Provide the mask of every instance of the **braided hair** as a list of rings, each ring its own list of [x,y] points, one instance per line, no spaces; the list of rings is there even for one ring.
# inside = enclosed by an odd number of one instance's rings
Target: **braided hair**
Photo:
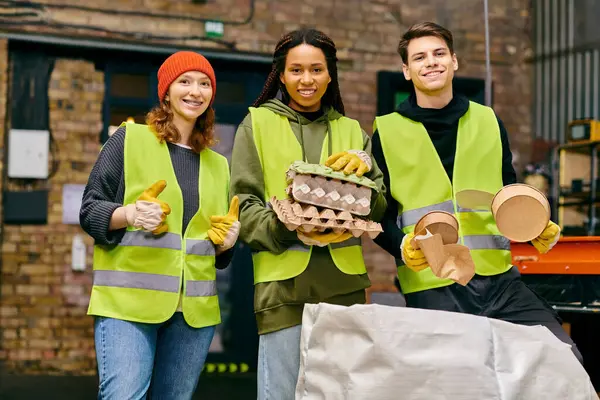
[[[278,92],[281,91],[285,102],[289,102],[289,95],[285,87],[280,80],[280,74],[284,72],[287,55],[290,49],[303,44],[307,44],[321,49],[325,55],[328,72],[331,78],[331,81],[321,101],[323,105],[331,107],[343,115],[345,115],[344,105],[341,96],[339,87],[337,65],[337,50],[333,41],[326,35],[322,32],[311,28],[305,28],[293,31],[286,34],[282,37],[276,46],[273,56],[272,69],[267,79],[262,92],[252,105],[253,107],[257,107],[269,100],[275,98]]]

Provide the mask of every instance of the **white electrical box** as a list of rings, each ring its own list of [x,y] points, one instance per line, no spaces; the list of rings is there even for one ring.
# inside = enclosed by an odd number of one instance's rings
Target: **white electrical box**
[[[72,245],[72,252],[71,256],[72,264],[72,270],[77,271],[84,271],[86,267],[86,261],[87,251],[85,243],[82,236],[80,234],[76,234],[73,238]]]
[[[49,136],[49,131],[45,130],[31,130],[11,129],[9,133],[8,154],[8,178],[17,178],[44,179],[48,177]]]

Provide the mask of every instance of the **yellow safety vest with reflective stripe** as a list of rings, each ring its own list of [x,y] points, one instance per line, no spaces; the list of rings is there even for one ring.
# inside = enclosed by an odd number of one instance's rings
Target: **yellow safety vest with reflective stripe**
[[[189,223],[182,238],[183,199],[171,161],[167,143],[161,143],[146,125],[127,123],[126,128],[124,155],[124,174],[125,184],[124,205],[134,203],[141,193],[158,180],[166,180],[167,186],[158,198],[169,204],[172,211],[167,217],[168,232],[157,236],[129,226],[118,246],[94,245],[94,278],[88,314],[146,323],[159,323],[168,320],[177,309],[181,290],[183,316],[189,325],[196,328],[215,325],[221,322],[216,286],[215,247],[206,235],[210,225],[210,216],[227,214],[228,208],[229,168],[226,158],[209,149],[203,150],[200,154],[199,185],[199,209]]]
[[[469,109],[459,122],[452,184],[447,174],[424,126],[397,113],[376,117],[374,129],[378,131],[390,177],[390,192],[398,204],[397,226],[405,233],[412,232],[419,219],[429,211],[440,210],[455,214],[459,222],[460,242],[470,248],[477,274],[490,276],[502,273],[511,268],[510,241],[499,232],[491,212],[487,211],[462,209],[456,204],[455,193],[470,189],[496,193],[502,186],[502,149],[498,121],[492,109],[470,101]],[[404,294],[451,285],[453,281],[436,277],[429,267],[416,273],[404,265],[401,259],[397,259],[399,280]]]
[[[269,202],[272,196],[281,199],[286,198],[286,171],[292,163],[302,159],[302,148],[285,116],[279,115],[266,108],[251,108],[250,109],[252,122],[253,136],[262,167],[265,186],[265,202]],[[254,283],[286,280],[298,276],[305,270],[309,262],[313,246],[297,244],[280,254],[265,251],[253,252]],[[345,117],[330,121],[331,144],[327,135],[322,146],[321,162],[324,163],[330,152],[334,153],[353,149],[363,150],[363,137],[359,122]],[[343,272],[351,275],[366,273],[360,238],[352,238],[344,242],[328,245],[334,264]]]

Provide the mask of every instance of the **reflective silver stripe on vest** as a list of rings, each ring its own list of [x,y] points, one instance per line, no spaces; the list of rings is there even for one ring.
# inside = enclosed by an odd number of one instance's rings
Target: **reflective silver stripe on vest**
[[[215,296],[217,293],[216,281],[202,280],[195,281],[188,280],[186,283],[186,291],[185,295],[189,297],[200,297]]]
[[[506,250],[510,251],[510,240],[503,236],[497,235],[468,235],[463,238],[464,240],[464,244],[471,250]],[[398,266],[403,266],[404,264],[401,258],[395,258],[396,264]]]
[[[93,284],[97,286],[105,286],[126,288],[143,289],[161,291],[165,292],[178,293],[180,289],[180,278],[176,276],[169,276],[156,274],[120,271],[100,270],[95,270],[93,277]]]
[[[487,209],[477,209],[463,208],[459,206],[458,207],[458,211],[461,212],[491,212],[491,210]]]
[[[468,235],[463,237],[464,244],[472,250],[488,249],[489,250],[510,250],[510,240],[504,236],[498,235]]]
[[[454,209],[453,202],[450,200],[441,203],[406,211],[399,215],[397,219],[397,225],[399,229],[402,229],[409,226],[414,225],[427,213],[433,211],[443,211],[454,214]]]
[[[172,233],[167,233],[160,235],[153,235],[151,232],[139,231],[127,231],[124,236],[120,244],[122,246],[130,246],[147,247],[168,249],[177,250],[181,250],[181,238],[179,235]],[[186,242],[186,253],[201,256],[215,256],[215,248],[211,241],[205,240],[188,239]]]
[[[210,240],[206,240],[186,239],[186,253],[189,254],[201,256],[215,256],[215,248],[213,244]]]
[[[353,237],[349,239],[342,242],[336,243],[331,243],[331,248],[334,249],[349,247],[354,246],[361,246],[361,240],[362,239]]]
[[[135,231],[127,231],[120,243],[121,246],[131,246],[148,247],[168,249],[177,250],[181,250],[181,236],[173,233],[166,233],[159,235],[155,235],[150,232],[146,232],[141,230]]]

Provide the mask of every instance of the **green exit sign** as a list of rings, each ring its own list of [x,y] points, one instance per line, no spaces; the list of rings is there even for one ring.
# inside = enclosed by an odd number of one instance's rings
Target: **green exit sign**
[[[216,37],[218,38],[223,37],[224,33],[224,25],[222,22],[218,21],[207,21],[205,24],[205,32],[206,36],[211,37]]]

